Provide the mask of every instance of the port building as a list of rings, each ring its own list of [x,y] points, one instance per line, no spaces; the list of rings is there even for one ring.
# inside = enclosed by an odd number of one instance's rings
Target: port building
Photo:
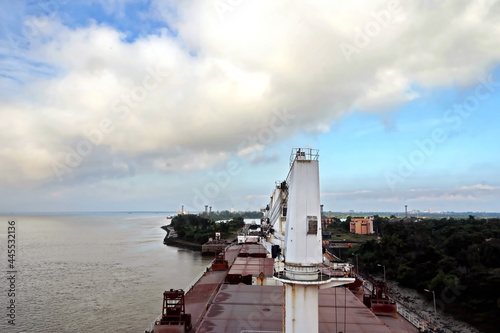
[[[373,226],[374,222],[374,218],[375,217],[371,216],[369,217],[365,217],[361,218],[355,217],[356,218],[351,218],[350,223],[350,231],[351,233],[360,234],[373,234],[374,232]]]

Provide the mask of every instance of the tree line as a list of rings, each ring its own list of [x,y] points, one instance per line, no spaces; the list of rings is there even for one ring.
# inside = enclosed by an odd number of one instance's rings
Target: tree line
[[[226,222],[215,222],[214,220],[202,215],[188,214],[184,215],[178,215],[173,218],[171,222],[171,225],[177,233],[178,238],[182,240],[199,244],[203,244],[211,238],[215,237],[215,232],[220,232],[222,239],[231,237],[241,229],[245,225],[243,217],[235,217]]]
[[[366,274],[380,274],[382,269],[378,264],[384,266],[387,279],[395,280],[400,284],[422,292],[426,289],[435,293],[437,307],[454,315],[468,322],[484,332],[497,332],[500,322],[500,219],[475,219],[472,215],[465,219],[429,219],[418,222],[389,222],[388,218],[375,217],[375,228],[381,237],[366,242],[350,251],[351,259],[357,255],[360,271]],[[426,293],[432,302],[433,295]]]
[[[227,210],[224,210],[220,211],[214,211],[208,214],[203,213],[199,215],[212,219],[216,221],[223,220],[228,220],[236,218],[243,218],[255,219],[259,220],[263,216],[262,212],[258,211],[250,211],[236,212],[232,212]]]

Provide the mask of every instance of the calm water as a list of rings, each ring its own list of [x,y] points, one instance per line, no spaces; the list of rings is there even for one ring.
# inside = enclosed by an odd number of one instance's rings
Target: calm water
[[[0,332],[143,332],[161,311],[163,291],[172,288],[184,288],[203,270],[210,260],[194,252],[165,246],[161,243],[166,232],[159,227],[166,224],[165,214],[109,214],[95,215],[86,214],[39,216],[0,216]],[[16,219],[16,315],[15,326],[8,325],[7,308],[10,297],[6,295],[9,288],[6,247],[8,219]]]

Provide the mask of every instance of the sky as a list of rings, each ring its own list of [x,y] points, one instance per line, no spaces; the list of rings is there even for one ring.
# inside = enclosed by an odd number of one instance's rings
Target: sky
[[[0,212],[112,211],[185,210],[196,213],[209,204],[213,210],[258,210],[267,204],[276,182],[284,180],[288,174],[290,153],[293,148],[319,148],[321,199],[326,211],[403,211],[406,204],[409,210],[500,212],[500,1],[421,0],[409,1],[354,0],[349,2],[270,0],[50,0],[46,1],[2,1],[0,11]]]

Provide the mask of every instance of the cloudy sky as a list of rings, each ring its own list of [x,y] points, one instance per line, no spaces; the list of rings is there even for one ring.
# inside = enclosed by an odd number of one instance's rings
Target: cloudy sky
[[[185,0],[66,0],[30,1],[3,1],[0,6],[0,212],[53,211],[179,210],[182,204],[189,211],[202,210],[205,203],[215,209],[257,210],[266,204],[275,182],[287,177],[291,148],[304,147],[320,149],[321,197],[327,211],[403,211],[406,203],[410,209],[442,211],[500,211],[500,1],[385,1]]]

